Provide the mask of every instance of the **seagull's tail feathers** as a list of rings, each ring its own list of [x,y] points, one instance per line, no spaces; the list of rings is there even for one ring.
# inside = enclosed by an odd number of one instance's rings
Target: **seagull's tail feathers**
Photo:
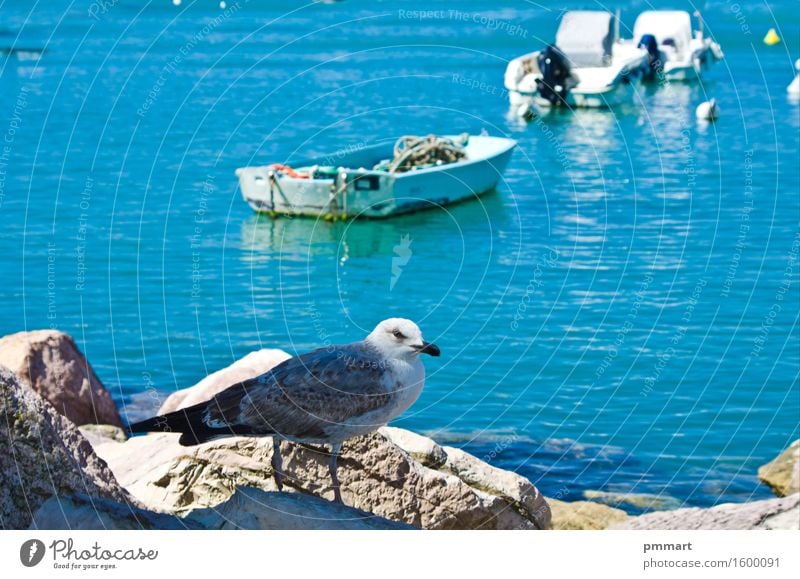
[[[211,427],[203,420],[206,408],[206,403],[201,404],[154,417],[129,425],[127,429],[130,434],[154,432],[169,432],[182,433],[178,443],[184,446],[192,446],[219,438],[251,434],[248,429],[235,426]]]

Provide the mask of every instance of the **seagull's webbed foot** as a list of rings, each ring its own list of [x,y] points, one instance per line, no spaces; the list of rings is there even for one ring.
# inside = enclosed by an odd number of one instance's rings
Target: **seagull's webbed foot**
[[[283,487],[283,479],[284,475],[282,467],[282,459],[280,447],[280,439],[277,437],[273,437],[273,452],[271,460],[271,465],[273,469],[273,475],[278,491],[282,491]]]
[[[337,474],[337,459],[341,449],[341,443],[331,444],[331,456],[329,460],[329,472],[331,477],[334,493],[334,501],[343,505],[340,489],[340,483]]]

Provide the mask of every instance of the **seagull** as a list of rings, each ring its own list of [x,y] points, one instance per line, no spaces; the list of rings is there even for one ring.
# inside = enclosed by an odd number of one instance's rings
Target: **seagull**
[[[350,344],[320,348],[285,361],[263,374],[228,387],[208,401],[129,425],[128,429],[131,434],[159,431],[181,433],[179,443],[184,446],[192,446],[216,439],[238,436],[271,436],[273,444],[272,467],[278,491],[283,490],[283,471],[280,444],[282,440],[299,443],[328,444],[332,450],[328,466],[336,502],[342,503],[337,470],[337,459],[344,440],[373,432],[401,414],[417,400],[424,386],[425,369],[418,355],[440,356],[440,350],[435,344],[424,341],[419,327],[412,321],[400,317],[381,321],[364,340]]]

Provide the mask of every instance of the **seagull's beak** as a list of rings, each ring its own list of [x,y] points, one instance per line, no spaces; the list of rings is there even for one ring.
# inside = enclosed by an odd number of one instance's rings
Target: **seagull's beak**
[[[440,349],[436,344],[423,341],[421,345],[415,345],[414,347],[418,353],[425,353],[430,355],[436,357],[440,356]]]

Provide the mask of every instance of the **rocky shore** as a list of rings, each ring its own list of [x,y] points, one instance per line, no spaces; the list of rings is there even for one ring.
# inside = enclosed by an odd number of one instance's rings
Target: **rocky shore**
[[[0,527],[7,529],[181,529],[547,529],[800,528],[799,441],[758,473],[781,498],[705,509],[673,509],[630,518],[623,510],[602,504],[603,493],[585,494],[594,500],[571,502],[545,498],[525,477],[493,467],[468,453],[406,430],[389,427],[346,443],[338,465],[345,506],[331,502],[326,449],[286,443],[282,446],[286,476],[284,492],[277,492],[271,475],[271,440],[241,437],[209,442],[195,447],[180,447],[177,434],[161,433],[127,439],[110,396],[69,335],[53,331],[19,333],[0,339],[0,465]],[[264,372],[289,356],[280,350],[264,349],[253,353],[165,400],[161,413],[208,399],[227,385]]]

